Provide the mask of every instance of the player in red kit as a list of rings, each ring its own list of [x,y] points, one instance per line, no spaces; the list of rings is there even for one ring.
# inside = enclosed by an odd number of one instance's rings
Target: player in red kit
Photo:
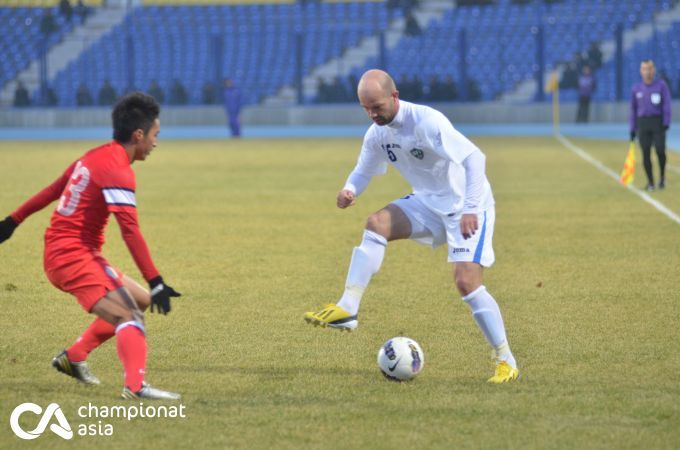
[[[170,298],[181,295],[164,282],[153,262],[148,248],[138,226],[135,191],[136,183],[131,164],[138,160],[143,161],[155,148],[160,127],[158,103],[151,97],[141,93],[133,93],[123,97],[116,105],[112,114],[115,140],[89,151],[69,167],[62,176],[30,199],[0,223],[0,243],[8,239],[17,227],[30,215],[59,200],[45,234],[44,270],[51,283],[59,289],[72,294],[86,311],[98,316],[72,346],[54,358],[51,364],[58,370],[86,384],[100,384],[99,380],[89,371],[86,360],[90,352],[115,335],[117,351],[125,372],[124,398],[179,399],[181,395],[152,387],[144,382],[147,350],[143,312],[148,306],[162,314],[170,312]],[[111,265],[101,253],[104,240],[104,231],[111,213],[115,216],[126,244],[136,264],[150,287],[150,292]]]

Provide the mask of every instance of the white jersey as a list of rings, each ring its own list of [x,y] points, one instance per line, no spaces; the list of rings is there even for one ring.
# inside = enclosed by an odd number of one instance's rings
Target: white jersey
[[[366,133],[358,161],[353,173],[369,178],[373,176],[386,173],[388,164],[392,164],[409,183],[420,200],[433,211],[443,215],[457,215],[463,210],[466,186],[466,171],[462,163],[472,152],[482,151],[452,126],[449,120],[440,112],[427,106],[414,104],[400,100],[399,111],[391,123],[384,126],[372,125]],[[486,210],[494,204],[493,196],[490,185],[484,173],[483,187],[478,205],[478,211]]]

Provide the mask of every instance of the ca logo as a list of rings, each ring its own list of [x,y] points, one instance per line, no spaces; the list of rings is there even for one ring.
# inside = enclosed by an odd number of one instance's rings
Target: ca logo
[[[52,417],[55,416],[58,423],[50,424],[50,430],[62,438],[68,440],[72,439],[73,435],[71,427],[59,405],[54,402],[48,405],[37,426],[34,430],[26,432],[19,426],[19,419],[22,414],[28,411],[38,415],[42,413],[42,409],[39,405],[32,403],[23,403],[15,408],[12,413],[10,419],[10,426],[14,433],[20,438],[26,440],[30,440],[38,438],[45,430]]]

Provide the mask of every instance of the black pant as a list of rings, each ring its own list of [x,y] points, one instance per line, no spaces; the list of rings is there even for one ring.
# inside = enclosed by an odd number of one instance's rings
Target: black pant
[[[661,116],[652,116],[648,117],[642,117],[638,118],[638,128],[637,132],[639,137],[639,142],[642,149],[643,159],[643,163],[649,185],[654,185],[654,179],[651,160],[651,147],[653,142],[655,148],[660,168],[660,176],[663,181],[665,177],[666,153],[666,133],[663,125]]]
[[[590,97],[580,96],[578,102],[578,107],[576,121],[577,122],[587,123],[589,119],[589,113]]]

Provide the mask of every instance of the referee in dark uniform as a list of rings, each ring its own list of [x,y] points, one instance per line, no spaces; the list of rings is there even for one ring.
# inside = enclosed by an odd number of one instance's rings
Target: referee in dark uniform
[[[632,142],[638,136],[643,155],[643,162],[648,181],[646,190],[653,191],[655,187],[651,159],[651,146],[654,144],[660,168],[660,174],[659,189],[665,189],[666,141],[666,132],[670,126],[671,116],[671,98],[668,86],[662,79],[655,79],[655,67],[652,60],[643,60],[640,69],[642,81],[635,84],[632,89],[629,124],[630,124],[630,137]]]

